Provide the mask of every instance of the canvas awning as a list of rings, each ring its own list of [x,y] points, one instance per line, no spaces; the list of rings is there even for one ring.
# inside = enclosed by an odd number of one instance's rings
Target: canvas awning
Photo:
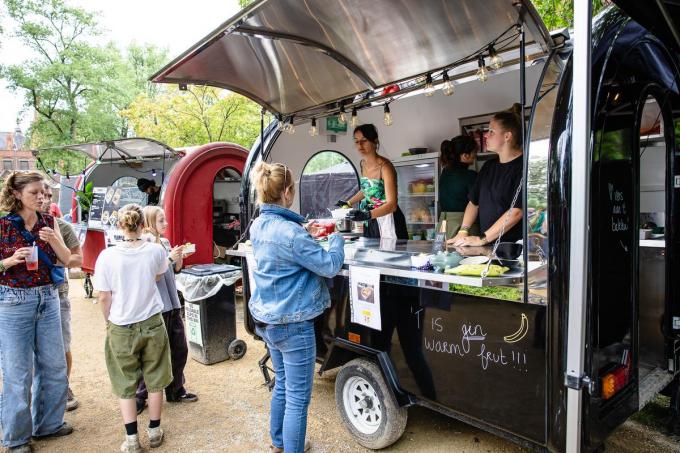
[[[410,79],[460,63],[495,41],[499,51],[516,48],[519,44],[514,27],[519,22],[525,23],[528,43],[536,43],[545,52],[552,46],[551,37],[529,0],[260,0],[226,22],[150,78],[153,82],[208,85],[232,90],[254,100],[271,112],[286,115],[313,110],[389,84]]]

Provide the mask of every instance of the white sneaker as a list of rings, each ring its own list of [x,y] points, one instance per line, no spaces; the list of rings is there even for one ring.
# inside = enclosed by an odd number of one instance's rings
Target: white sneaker
[[[126,439],[121,445],[120,450],[124,453],[141,453],[142,451],[139,441],[138,433],[133,435],[126,435]]]
[[[147,428],[147,431],[149,439],[150,447],[153,448],[159,447],[163,443],[164,432],[160,426],[155,428]]]

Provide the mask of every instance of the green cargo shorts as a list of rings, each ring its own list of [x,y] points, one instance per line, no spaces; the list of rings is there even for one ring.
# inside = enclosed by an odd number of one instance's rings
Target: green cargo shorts
[[[160,392],[172,382],[171,356],[169,342],[162,316],[159,312],[146,320],[125,326],[121,326],[108,322],[105,346],[105,360],[111,383],[113,392],[118,397],[124,399],[134,399],[139,380],[143,376],[149,392]]]

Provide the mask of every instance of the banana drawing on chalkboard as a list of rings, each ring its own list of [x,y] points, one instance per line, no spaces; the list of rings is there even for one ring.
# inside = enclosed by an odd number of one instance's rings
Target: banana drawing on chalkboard
[[[503,338],[506,343],[513,343],[517,342],[521,340],[525,337],[528,332],[529,325],[527,316],[523,312],[521,315],[521,324],[519,329],[514,333],[510,335],[504,336]]]

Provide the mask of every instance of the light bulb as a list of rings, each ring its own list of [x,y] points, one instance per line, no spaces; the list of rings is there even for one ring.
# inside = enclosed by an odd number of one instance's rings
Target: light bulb
[[[453,84],[450,80],[448,74],[449,73],[445,70],[443,74],[443,79],[444,83],[442,85],[442,91],[445,96],[449,96],[453,94],[454,90],[454,88]]]
[[[347,123],[347,118],[344,105],[341,104],[340,108],[339,117],[339,121],[342,125],[343,124]]]
[[[433,96],[435,89],[433,85],[432,75],[428,73],[426,77],[425,87],[424,92],[425,90],[425,96],[429,97]]]
[[[278,131],[282,132],[287,131],[287,126],[282,116],[279,115],[278,118],[278,128],[277,126]]]
[[[157,175],[156,170],[154,169],[152,169],[151,175],[153,176],[151,177],[156,177]]]
[[[316,118],[312,118],[310,130],[309,128],[309,135],[313,137],[318,135],[319,134],[318,129],[316,123]]]
[[[358,122],[357,109],[355,108],[353,108],[351,116],[351,119],[350,124],[352,128],[356,128],[358,126]]]
[[[384,125],[389,126],[393,124],[393,121],[391,113],[388,104],[385,104],[384,109]]]
[[[500,69],[503,65],[503,60],[497,53],[492,44],[489,46],[490,66],[495,70],[496,70]]]
[[[479,68],[476,74],[480,82],[484,83],[488,78],[488,69],[486,68],[483,56],[480,55],[478,60],[478,64]]]

